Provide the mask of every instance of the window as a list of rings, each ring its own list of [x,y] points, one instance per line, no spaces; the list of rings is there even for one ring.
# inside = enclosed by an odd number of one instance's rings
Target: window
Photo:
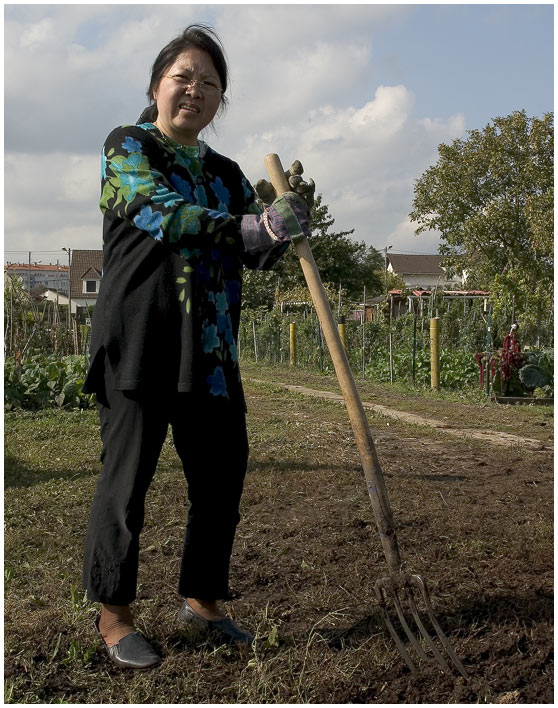
[[[83,283],[83,292],[86,293],[97,293],[98,285],[98,281],[96,280],[84,280]]]

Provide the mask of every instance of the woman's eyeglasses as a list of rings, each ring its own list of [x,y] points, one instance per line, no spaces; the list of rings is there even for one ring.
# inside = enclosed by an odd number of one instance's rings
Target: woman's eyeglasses
[[[210,81],[202,81],[187,77],[187,76],[179,74],[172,75],[166,75],[166,78],[169,78],[173,80],[185,89],[190,89],[196,86],[204,93],[211,94],[223,93],[223,90],[216,84]]]

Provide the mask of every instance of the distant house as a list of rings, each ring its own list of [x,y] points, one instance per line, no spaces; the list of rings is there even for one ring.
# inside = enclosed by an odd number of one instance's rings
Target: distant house
[[[387,258],[388,263],[387,270],[400,276],[408,289],[422,289],[426,290],[437,287],[445,289],[451,286],[463,286],[463,276],[448,277],[446,270],[441,265],[444,256],[438,255],[415,255],[393,254],[388,253]]]
[[[48,264],[30,263],[24,264],[10,263],[5,265],[5,276],[15,276],[21,278],[24,289],[30,292],[37,288],[43,287],[48,289],[57,290],[61,293],[68,293],[69,287],[69,267],[58,264]]]
[[[40,301],[46,300],[57,303],[59,305],[67,306],[69,301],[68,293],[49,288],[43,286],[39,286],[33,289],[30,294],[33,299]]]
[[[73,314],[81,314],[85,312],[85,309],[95,305],[99,291],[100,285],[102,278],[102,258],[103,254],[102,250],[82,250],[74,249],[71,253],[70,286],[71,310]]]

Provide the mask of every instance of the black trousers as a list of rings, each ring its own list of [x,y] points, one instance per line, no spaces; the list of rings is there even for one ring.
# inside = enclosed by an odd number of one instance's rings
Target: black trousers
[[[145,498],[170,424],[176,449],[181,460],[188,487],[189,507],[178,588],[182,596],[209,600],[230,598],[229,583],[229,565],[236,528],[239,520],[239,506],[247,466],[248,450],[244,401],[229,402],[220,398],[210,399],[191,393],[144,393],[112,390],[109,383],[98,397],[103,448],[101,458],[103,465],[90,513],[84,553],[83,584],[90,601],[125,606],[135,600],[139,555],[139,537],[143,526]]]

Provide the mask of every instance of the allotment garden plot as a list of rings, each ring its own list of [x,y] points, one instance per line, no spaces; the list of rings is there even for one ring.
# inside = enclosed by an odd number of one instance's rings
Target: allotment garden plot
[[[280,384],[300,384],[309,389],[339,391],[334,377],[251,366],[244,367],[251,457],[233,562],[232,585],[239,596],[229,607],[234,617],[258,635],[257,644],[248,654],[194,640],[182,632],[175,614],[180,603],[175,591],[187,502],[186,488],[169,437],[149,496],[142,546],[137,614],[139,627],[152,637],[166,659],[156,674],[126,676],[110,664],[91,628],[96,609],[85,601],[79,587],[81,550],[88,506],[99,469],[95,411],[12,412],[6,415],[6,700],[13,702],[330,703],[553,703],[552,408],[465,404],[363,384],[362,400],[444,422],[446,430],[367,411],[386,478],[402,554],[409,567],[428,580],[436,614],[471,677],[469,682],[422,662],[417,677],[412,677],[380,621],[373,585],[386,568],[346,412],[341,403],[288,390]],[[497,444],[468,435],[449,435],[453,428],[514,434],[513,443]]]

